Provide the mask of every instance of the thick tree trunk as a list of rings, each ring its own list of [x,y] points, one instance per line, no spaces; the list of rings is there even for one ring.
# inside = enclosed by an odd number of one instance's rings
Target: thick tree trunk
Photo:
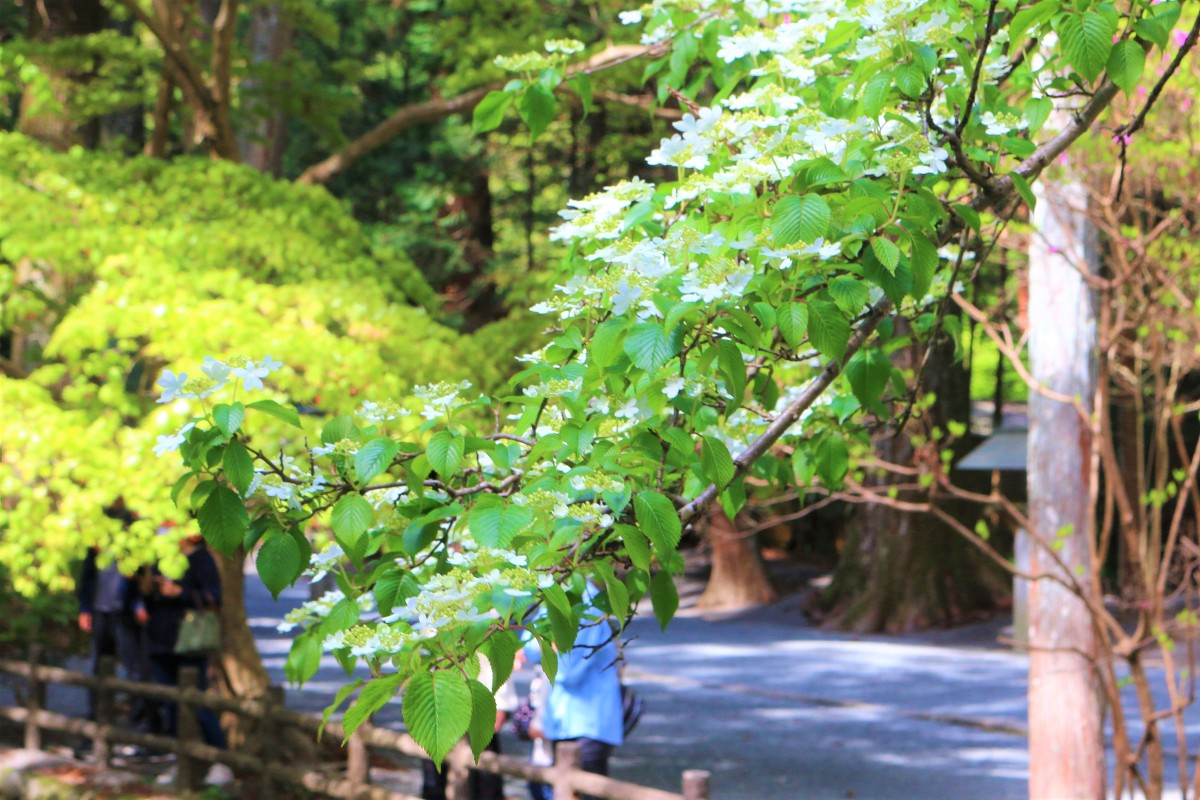
[[[1105,750],[1103,740],[1103,704],[1094,659],[1098,648],[1095,629],[1085,601],[1055,580],[1032,580],[1030,591],[1029,751],[1031,800],[1096,800],[1105,796]],[[1046,388],[1091,408],[1096,376],[1096,321],[1093,295],[1080,270],[1096,271],[1098,234],[1085,217],[1088,197],[1086,187],[1078,182],[1041,187],[1034,221],[1041,231],[1034,237],[1030,255],[1030,359],[1033,378]],[[1071,402],[1050,398],[1031,390],[1028,456],[1028,493],[1030,533],[1035,542],[1054,543],[1054,552],[1038,546],[1033,547],[1031,570],[1034,575],[1055,575],[1066,581],[1077,580],[1090,592],[1092,576],[1093,497],[1091,475],[1092,440],[1089,426]]]
[[[282,112],[265,106],[251,109],[251,126],[238,138],[243,162],[264,173],[278,177],[281,173],[286,140],[286,117]],[[249,33],[250,58],[253,64],[277,64],[291,45],[291,30],[282,20],[279,4],[253,6],[251,10]],[[244,95],[252,95],[258,88],[257,82],[245,81],[241,90]]]
[[[741,533],[723,510],[717,507],[708,514],[704,535],[711,552],[711,574],[705,589],[695,607],[710,610],[730,610],[746,608],[771,602],[776,599],[777,594],[767,574],[760,555],[755,537]]]
[[[98,120],[79,120],[72,112],[71,101],[75,84],[87,77],[70,71],[56,71],[42,67],[48,77],[51,90],[60,108],[39,108],[35,91],[28,87],[22,94],[19,121],[19,128],[21,132],[57,149],[66,149],[75,145],[94,147],[98,141],[99,125]],[[46,41],[100,32],[104,27],[106,14],[99,0],[41,0],[27,3],[29,38]]]
[[[880,504],[862,505],[848,525],[847,540],[831,582],[820,601],[830,625],[854,630],[898,632],[936,625],[949,625],[995,609],[1011,585],[1007,575],[950,527],[930,514],[916,514]],[[969,374],[954,358],[954,344],[946,338],[934,345],[923,371],[923,391],[933,392],[938,400],[927,413],[926,424],[946,430],[948,421],[967,423],[970,417]],[[915,454],[907,431],[880,437],[874,445],[877,457],[894,464],[912,464]],[[914,368],[923,356],[923,347],[911,346],[895,356],[902,368]],[[979,510],[950,503],[942,503],[947,511],[965,520]],[[867,477],[867,486],[882,486],[888,479]],[[966,526],[973,529],[974,518]]]
[[[245,604],[243,567],[245,559],[245,552],[240,547],[231,558],[214,550],[212,553],[220,574],[222,590],[222,601],[220,611],[222,634],[222,649],[218,660],[222,678],[221,686],[231,696],[243,698],[265,696],[270,680],[259,655],[248,621]],[[235,715],[227,715],[223,722],[229,733],[230,747],[239,747],[247,737]]]

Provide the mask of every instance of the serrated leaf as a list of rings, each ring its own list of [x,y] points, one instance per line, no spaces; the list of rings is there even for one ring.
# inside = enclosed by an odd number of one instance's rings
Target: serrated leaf
[[[273,400],[260,400],[246,404],[246,408],[253,409],[263,412],[293,426],[298,428],[302,427],[300,423],[298,412],[293,408],[286,407]]]
[[[1031,134],[1038,132],[1046,122],[1053,108],[1053,100],[1046,97],[1032,98],[1026,102],[1024,114]]]
[[[675,552],[682,535],[682,525],[674,505],[668,498],[653,490],[643,490],[634,497],[635,515],[641,530],[650,540],[661,558]]]
[[[226,436],[231,436],[238,431],[244,419],[245,413],[245,407],[240,401],[232,404],[218,404],[213,411],[213,416],[217,425]]]
[[[357,479],[360,484],[365,484],[384,471],[390,466],[393,459],[399,451],[399,444],[389,438],[383,437],[378,437],[363,445],[354,456],[354,463]]]
[[[824,236],[828,231],[831,218],[830,208],[827,203],[821,196],[814,194],[807,194],[802,196],[787,196],[780,199],[773,208],[771,219],[771,231],[777,247],[787,247],[799,241],[811,243]]]
[[[781,334],[790,348],[794,350],[803,342],[807,335],[808,325],[808,312],[805,304],[793,302],[782,304],[777,310],[777,324]]]
[[[608,320],[596,328],[589,345],[588,351],[590,359],[600,367],[605,368],[614,363],[621,354],[621,338],[624,333],[628,322],[623,318],[615,317]]]
[[[921,67],[916,64],[902,64],[894,70],[894,79],[897,87],[908,97],[914,99],[918,98],[924,93],[926,86],[926,76]]]
[[[338,500],[333,507],[331,518],[331,524],[336,535],[351,544],[357,541],[366,531],[374,519],[374,512],[369,502],[363,496],[356,494],[347,494]]]
[[[392,700],[401,683],[401,674],[393,674],[376,678],[365,685],[353,704],[343,716],[342,723],[346,739],[372,715]]]
[[[322,443],[327,445],[334,444],[344,439],[353,437],[356,427],[351,416],[339,416],[327,423],[322,430],[321,435],[321,439]]]
[[[678,609],[679,601],[678,593],[671,575],[667,570],[660,570],[652,576],[650,583],[650,592],[655,616],[664,632]]]
[[[502,630],[492,634],[487,643],[486,647],[488,661],[492,671],[492,691],[497,692],[509,679],[513,671],[517,652],[521,649],[521,643],[518,636],[514,631]]]
[[[938,269],[940,258],[936,246],[924,236],[916,235],[912,240],[911,264],[913,277],[912,295],[919,300],[927,294]]]
[[[463,438],[448,431],[440,431],[430,439],[426,452],[429,463],[444,481],[458,473],[465,450],[465,442]]]
[[[848,471],[849,465],[848,447],[843,439],[835,433],[829,433],[824,436],[817,445],[815,456],[816,473],[820,476],[823,485],[830,490],[840,489],[843,480]]]
[[[481,505],[472,509],[467,519],[469,529],[476,542],[489,548],[507,548],[517,534],[533,521],[533,514],[528,507],[513,505]]]
[[[740,406],[744,396],[746,381],[746,366],[740,349],[736,343],[728,339],[722,339],[717,343],[718,353],[718,363],[721,374],[725,380],[727,389],[734,402],[734,407]]]
[[[1106,67],[1113,45],[1114,26],[1107,16],[1098,12],[1070,13],[1063,18],[1058,31],[1061,41],[1062,50],[1069,64],[1088,82],[1093,82]]]
[[[868,407],[877,402],[885,389],[892,373],[892,365],[886,354],[875,348],[859,352],[847,365],[845,372],[853,392],[863,406]]]
[[[276,600],[279,593],[298,578],[305,566],[299,545],[291,534],[279,533],[266,541],[259,550],[256,560],[256,568],[261,579]]]
[[[319,669],[321,657],[323,653],[321,640],[310,634],[302,634],[294,640],[284,664],[284,670],[285,676],[290,683],[301,685],[311,679]]]
[[[952,212],[971,228],[979,236],[981,232],[981,218],[978,212],[973,208],[965,204],[956,204],[951,207]]]
[[[241,498],[227,487],[215,485],[199,510],[198,519],[202,533],[206,541],[220,552],[229,555],[243,542],[244,535],[249,524],[249,515]]]
[[[679,352],[680,341],[678,337],[668,335],[660,325],[650,322],[640,322],[630,328],[624,343],[624,350],[635,366],[648,372],[654,371],[665,364],[671,358]]]
[[[840,362],[844,355],[849,341],[851,331],[849,322],[842,312],[832,303],[815,300],[809,303],[809,319],[808,326],[810,342],[822,355],[831,360]]]
[[[859,103],[861,113],[870,119],[877,119],[885,104],[893,84],[893,75],[889,72],[879,72],[865,83]]]
[[[323,736],[323,731],[333,713],[345,702],[346,698],[363,684],[362,678],[356,678],[353,682],[338,689],[331,704],[324,709],[317,736],[318,740]]]
[[[1141,79],[1145,66],[1146,56],[1142,46],[1132,39],[1126,39],[1113,46],[1112,51],[1107,63],[1107,68],[1110,79],[1127,94],[1132,93]]]
[[[393,569],[380,576],[373,587],[373,593],[380,616],[389,616],[395,607],[405,602],[408,598],[417,596],[420,592],[420,585],[407,570]]]
[[[1009,33],[1010,41],[1017,44],[1023,44],[1028,30],[1049,20],[1057,11],[1060,5],[1059,0],[1042,0],[1034,5],[1016,12],[1009,23]]]
[[[890,273],[894,274],[899,263],[900,255],[900,251],[897,245],[890,240],[883,237],[873,237],[870,242],[872,250],[878,260]]]
[[[519,114],[530,130],[531,141],[536,140],[546,129],[557,113],[557,101],[552,92],[540,83],[536,82],[527,86],[521,97],[518,107]]]
[[[650,566],[652,556],[647,539],[641,531],[631,525],[619,524],[615,526],[616,533],[620,536],[629,554],[630,559],[637,568],[648,571]]]
[[[512,93],[496,90],[488,93],[474,108],[472,114],[472,129],[475,134],[485,133],[498,127],[502,122],[506,111],[512,105],[513,99]]]
[[[224,452],[222,465],[225,474],[240,495],[244,496],[254,477],[254,470],[252,458],[242,443],[236,439],[232,439],[227,445]]]
[[[578,622],[570,610],[564,614],[556,605],[548,605],[547,610],[547,616],[550,622],[555,646],[560,653],[568,653],[573,649],[579,629]]]
[[[702,440],[701,453],[701,460],[702,472],[709,481],[722,488],[732,480],[735,473],[735,466],[728,449],[724,443],[718,439],[706,435]]]
[[[827,288],[835,303],[847,314],[854,315],[866,305],[869,300],[869,288],[861,280],[849,275],[842,275],[830,280]]]
[[[1035,208],[1037,199],[1029,182],[1022,176],[1014,172],[1010,176],[1018,193],[1025,202],[1031,211]]]
[[[493,691],[476,680],[469,680],[468,684],[471,701],[471,715],[468,730],[468,736],[471,749],[476,761],[495,736],[497,707]]]

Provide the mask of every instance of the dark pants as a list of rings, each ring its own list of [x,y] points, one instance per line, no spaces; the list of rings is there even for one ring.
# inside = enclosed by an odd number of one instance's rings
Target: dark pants
[[[584,771],[606,776],[608,775],[608,761],[615,747],[611,744],[586,737],[580,737],[575,739],[559,741],[573,741],[579,744],[581,762],[580,768]],[[580,795],[581,800],[599,800],[591,795]],[[557,740],[554,745],[557,754]]]
[[[151,659],[155,681],[160,684],[171,686],[179,686],[179,672],[183,667],[196,667],[200,676],[197,686],[201,691],[207,690],[207,658],[200,656],[181,656],[173,654],[152,654]],[[196,707],[196,716],[205,744],[222,749],[226,748],[226,741],[217,716],[214,711],[206,707]],[[164,703],[164,733],[169,736],[178,736],[178,707],[175,702]]]
[[[473,800],[504,800],[503,783],[502,775],[470,769],[468,780],[469,797]],[[427,759],[422,762],[423,771],[422,800],[446,800],[446,785],[445,764],[439,773],[433,761]],[[500,755],[500,738],[497,734],[485,749]]]
[[[145,631],[130,614],[122,612],[93,612],[92,617],[91,668],[93,674],[97,674],[100,658],[104,656],[115,656],[129,680],[147,682],[152,679],[147,653]],[[158,732],[157,718],[158,714],[155,705],[145,698],[134,696],[130,698],[129,724],[132,728],[143,731]],[[95,719],[96,700],[94,692],[89,692],[89,719]]]

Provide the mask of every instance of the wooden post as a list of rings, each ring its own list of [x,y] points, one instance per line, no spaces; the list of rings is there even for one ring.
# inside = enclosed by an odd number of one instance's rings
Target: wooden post
[[[101,656],[97,662],[96,676],[100,681],[95,690],[95,721],[98,727],[93,740],[93,752],[99,766],[107,766],[111,754],[111,747],[106,737],[105,730],[115,724],[115,696],[108,683],[116,674],[116,658],[112,656]]]
[[[360,731],[356,729],[347,742],[347,757],[346,776],[356,797],[360,790],[369,785],[369,755],[366,744]]]
[[[580,744],[574,741],[561,741],[555,745],[555,756],[553,788],[553,797],[557,800],[578,800],[571,773],[582,768],[582,756]]]
[[[459,741],[451,751],[442,766],[446,773],[446,800],[472,800],[470,789],[470,766],[474,761],[468,744],[465,739]]]
[[[31,644],[29,652],[30,675],[27,686],[28,695],[26,705],[29,715],[26,721],[24,736],[24,747],[29,750],[40,750],[42,746],[41,730],[37,724],[37,713],[44,709],[46,697],[46,684],[39,678],[38,669],[41,661],[42,649],[39,644]]]
[[[710,800],[710,772],[703,770],[687,770],[682,773],[682,793],[685,800]]]
[[[1091,413],[1097,376],[1097,326],[1094,297],[1085,275],[1095,274],[1099,258],[1097,232],[1086,216],[1090,193],[1081,180],[1073,179],[1068,170],[1059,183],[1039,182],[1034,221],[1040,230],[1031,240],[1029,266],[1030,366],[1037,383],[1070,400],[1049,397],[1031,388],[1029,400],[1028,479],[1029,533],[1038,544],[1031,554],[1030,572],[1034,575],[1052,575],[1069,584],[1076,580],[1086,594],[1096,591],[1093,557],[1095,508],[1091,472],[1093,445],[1089,421],[1081,416],[1074,403]],[[1030,800],[1092,800],[1105,796],[1105,748],[1103,738],[1103,704],[1094,660],[1097,652],[1096,627],[1085,600],[1056,580],[1031,580],[1029,588],[1029,702]]]
[[[188,754],[186,748],[187,743],[199,743],[203,741],[199,723],[196,716],[194,704],[182,702],[178,703],[177,718],[177,769],[175,787],[176,792],[190,792],[200,784],[202,763]],[[195,667],[182,667],[179,672],[179,688],[198,688],[200,679],[199,670]]]

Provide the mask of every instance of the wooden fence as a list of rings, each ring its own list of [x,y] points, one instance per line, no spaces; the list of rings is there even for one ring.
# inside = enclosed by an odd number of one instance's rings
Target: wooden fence
[[[268,784],[297,786],[340,800],[420,800],[412,796],[369,784],[369,750],[375,750],[426,759],[425,752],[408,734],[363,723],[347,741],[347,759],[344,774],[299,769],[288,760],[280,730],[289,725],[316,737],[321,720],[284,708],[283,687],[273,687],[263,699],[226,698],[196,688],[200,677],[195,667],[180,670],[180,687],[130,681],[115,677],[115,658],[102,658],[96,676],[41,664],[35,651],[27,662],[0,659],[0,672],[26,680],[25,705],[0,707],[0,717],[24,726],[24,747],[41,750],[43,730],[90,738],[97,761],[107,763],[114,743],[130,744],[177,754],[176,790],[190,790],[199,784],[205,763],[216,762],[262,777]],[[446,757],[447,800],[469,800],[467,771],[474,769],[552,785],[556,800],[578,800],[580,792],[604,800],[710,800],[710,773],[699,770],[683,771],[681,793],[662,791],[582,771],[579,747],[575,742],[559,742],[554,767],[537,767],[518,757],[484,752],[476,764],[464,741]],[[258,721],[259,729],[280,740],[279,746],[261,741],[261,757],[204,745],[195,713],[200,706]],[[178,738],[123,729],[115,724],[115,695],[119,693],[179,704]],[[46,708],[46,687],[50,684],[78,686],[95,692],[95,721],[55,713]],[[329,721],[324,735],[344,740],[344,730],[338,721]]]

